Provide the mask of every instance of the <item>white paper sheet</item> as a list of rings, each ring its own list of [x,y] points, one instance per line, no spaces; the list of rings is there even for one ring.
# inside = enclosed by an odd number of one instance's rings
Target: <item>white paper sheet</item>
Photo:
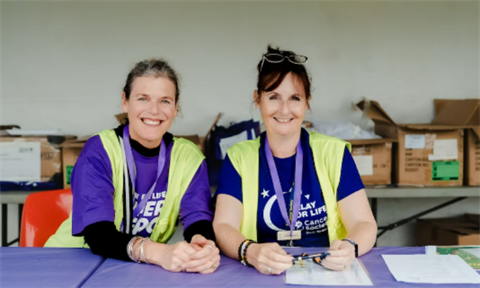
[[[373,175],[373,156],[371,155],[353,155],[353,158],[358,170],[358,171],[361,176],[366,176]]]
[[[475,284],[480,283],[480,276],[462,259],[456,255],[382,255],[390,271],[397,281],[411,283],[458,284]]]
[[[328,285],[337,286],[351,286],[355,285],[362,286],[373,286],[373,285],[363,266],[356,258],[350,267],[342,271],[332,271],[312,262],[312,260],[307,260],[301,261],[304,263],[303,267],[298,264],[287,270],[285,280],[286,284],[305,285],[319,285],[324,286]]]
[[[0,142],[0,180],[5,181],[40,181],[41,177],[41,149],[40,142]]]
[[[434,140],[433,154],[429,154],[428,157],[430,161],[441,160],[457,160],[458,158],[458,154],[457,139],[443,139],[439,140]]]
[[[462,249],[460,250],[468,253],[478,258],[480,258],[480,248],[475,248],[471,249]]]
[[[409,135],[405,135],[405,147],[408,149],[421,149],[425,148],[425,135],[413,135],[407,134]]]
[[[425,254],[428,255],[437,255],[437,254],[436,250],[437,246],[425,246]]]

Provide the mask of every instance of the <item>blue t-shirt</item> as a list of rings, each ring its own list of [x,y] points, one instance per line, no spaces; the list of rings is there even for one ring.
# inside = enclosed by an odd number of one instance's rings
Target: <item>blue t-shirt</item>
[[[302,239],[293,241],[294,246],[319,247],[329,247],[329,238],[326,224],[327,216],[326,209],[319,181],[314,167],[313,156],[309,143],[309,135],[307,131],[302,129],[301,143],[304,153],[301,204],[295,230],[302,230]],[[287,241],[277,241],[277,231],[284,230],[290,230],[281,213],[270,174],[264,148],[265,138],[265,133],[261,133],[259,156],[259,186],[257,220],[257,242],[277,242],[281,245],[288,245]],[[364,188],[364,187],[352,156],[346,147],[342,164],[341,176],[337,192],[337,202]],[[225,194],[230,195],[242,202],[242,190],[241,177],[233,166],[227,155],[223,163],[218,188],[216,194]],[[292,186],[295,176],[295,155],[283,159],[274,157],[282,188],[288,214],[290,207],[290,195],[293,191]]]

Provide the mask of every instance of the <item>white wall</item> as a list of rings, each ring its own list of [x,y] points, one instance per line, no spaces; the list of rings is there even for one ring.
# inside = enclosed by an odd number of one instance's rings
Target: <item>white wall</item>
[[[204,135],[219,111],[226,113],[222,124],[258,116],[251,105],[256,76],[255,67],[269,42],[310,57],[308,65],[313,77],[314,93],[309,118],[337,119],[352,118],[351,103],[364,96],[379,101],[396,122],[428,122],[433,119],[433,98],[479,98],[479,3],[475,1],[427,2],[371,2],[359,1],[286,3],[282,2],[179,2],[36,2],[1,2],[1,124],[18,124],[24,128],[61,128],[63,132],[81,136],[116,126],[113,115],[120,112],[120,95],[127,73],[135,62],[150,57],[166,57],[182,76],[181,101],[184,117],[176,120],[171,131],[177,134],[197,134]],[[435,200],[384,200],[379,203],[380,226],[386,224],[387,219],[396,220],[417,212]],[[465,211],[478,212],[479,204],[478,199],[444,209],[444,214],[459,214]],[[403,235],[400,231],[385,235],[389,243],[412,245],[412,237]]]
[[[255,66],[269,42],[307,55],[315,89],[313,96],[311,118],[333,118],[349,117],[350,102],[364,96],[378,100],[397,122],[430,122],[433,116],[432,99],[436,97],[462,98],[479,96],[478,2],[450,2],[390,3],[368,2],[251,3],[89,2],[84,3],[38,2],[3,2],[1,18],[2,36],[2,123],[14,123],[26,128],[61,128],[65,133],[84,135],[117,125],[113,116],[120,111],[120,95],[128,71],[135,62],[150,57],[166,57],[183,77],[181,100],[184,118],[177,120],[171,130],[177,134],[205,133],[219,110],[226,113],[226,120],[248,119],[253,112],[250,105],[256,82]]]

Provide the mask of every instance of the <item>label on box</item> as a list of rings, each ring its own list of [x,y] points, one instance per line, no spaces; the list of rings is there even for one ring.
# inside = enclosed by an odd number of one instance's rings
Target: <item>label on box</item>
[[[366,176],[373,175],[373,156],[371,155],[359,155],[355,156],[354,154],[353,158],[354,160],[360,175],[362,176]]]
[[[460,172],[460,166],[459,161],[436,161],[432,162],[432,181],[454,181],[459,180]]]
[[[65,173],[66,184],[70,185],[71,183],[71,176],[73,169],[74,165],[66,165],[65,171],[66,175]]]
[[[436,136],[438,136],[434,133],[426,133],[425,136],[425,149],[433,150],[434,144],[435,139],[436,141]]]
[[[5,181],[41,181],[41,142],[0,142],[0,180]]]
[[[406,136],[405,134],[405,148],[410,149],[421,149],[425,148],[425,135],[411,135],[407,134]]]
[[[435,140],[433,149],[434,153],[433,154],[429,154],[428,157],[430,161],[441,160],[457,160],[458,158],[457,139],[445,139],[441,140]]]

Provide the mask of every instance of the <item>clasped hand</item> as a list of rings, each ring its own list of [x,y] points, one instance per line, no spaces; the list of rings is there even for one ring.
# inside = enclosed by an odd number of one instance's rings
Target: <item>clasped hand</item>
[[[198,234],[193,236],[190,243],[183,241],[170,245],[166,245],[159,255],[157,264],[167,270],[173,272],[179,272],[183,271],[188,272],[197,272],[203,274],[213,273],[218,267],[220,263],[220,259],[219,250],[213,241],[207,239]]]

